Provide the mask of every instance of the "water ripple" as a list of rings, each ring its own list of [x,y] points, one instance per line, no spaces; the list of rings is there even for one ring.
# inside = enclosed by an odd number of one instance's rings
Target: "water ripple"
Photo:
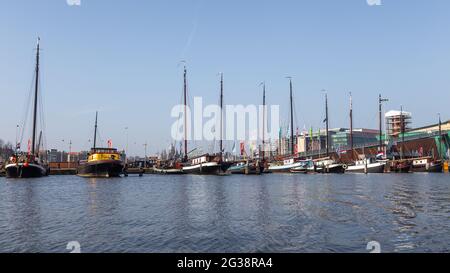
[[[0,252],[66,252],[65,245],[70,241],[80,241],[83,252],[324,252],[366,252],[365,248],[368,242],[374,240],[379,241],[386,252],[450,252],[450,185],[447,175],[274,175],[260,176],[199,177],[193,176],[150,176],[105,180],[88,180],[75,177],[51,177],[35,180],[13,181],[0,178]]]

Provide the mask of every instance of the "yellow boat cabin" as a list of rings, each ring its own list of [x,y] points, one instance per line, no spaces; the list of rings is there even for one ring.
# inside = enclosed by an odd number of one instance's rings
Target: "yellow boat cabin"
[[[96,161],[113,160],[121,160],[121,156],[117,149],[111,148],[94,148],[96,149],[92,149],[90,153],[89,152],[88,162]]]

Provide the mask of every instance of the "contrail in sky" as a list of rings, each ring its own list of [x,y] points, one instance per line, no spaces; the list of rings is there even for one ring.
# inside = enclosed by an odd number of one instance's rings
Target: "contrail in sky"
[[[196,5],[195,12],[195,16],[193,20],[193,25],[191,31],[189,35],[186,43],[184,47],[183,48],[181,55],[181,59],[183,59],[190,48],[191,45],[194,39],[198,28],[199,20],[199,16],[200,10],[202,6],[203,2],[203,0],[199,0]]]

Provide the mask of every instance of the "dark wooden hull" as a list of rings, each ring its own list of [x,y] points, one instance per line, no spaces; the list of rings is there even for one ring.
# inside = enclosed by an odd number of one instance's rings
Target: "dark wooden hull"
[[[254,175],[259,175],[263,173],[264,169],[264,167],[262,166],[251,164],[250,165],[246,165],[237,167],[232,167],[228,169],[231,174]]]
[[[412,168],[412,165],[407,163],[400,163],[402,164],[397,164],[393,166],[391,166],[391,172],[400,173],[407,173],[411,172]]]
[[[225,172],[234,164],[236,163],[234,162],[221,162],[221,169],[224,173]]]
[[[5,169],[6,177],[9,178],[37,178],[45,176],[47,176],[49,172],[48,168],[45,166],[33,163],[34,164],[26,164],[20,163],[18,164],[13,164],[7,165]]]
[[[437,173],[441,173],[443,170],[443,164],[441,163],[437,163],[432,165],[430,165],[427,169],[427,166],[426,165],[418,166],[413,166],[412,169],[413,172],[424,172]]]
[[[77,169],[77,175],[83,177],[101,177],[105,178],[112,177],[119,177],[124,171],[124,165],[122,161],[116,160],[104,160],[102,161],[88,162],[79,166]]]
[[[337,166],[325,167],[317,167],[316,170],[317,173],[334,173],[341,174],[345,173],[345,169],[343,165],[335,165]]]

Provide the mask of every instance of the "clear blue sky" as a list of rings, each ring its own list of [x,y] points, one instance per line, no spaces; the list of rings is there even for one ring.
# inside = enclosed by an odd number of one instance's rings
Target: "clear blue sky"
[[[365,0],[311,0],[307,1],[243,0],[151,0],[120,1],[116,0],[81,0],[81,6],[68,6],[65,0],[1,0],[0,16],[0,99],[1,103],[0,138],[15,141],[15,124],[20,122],[33,73],[35,40],[38,35],[42,38],[42,85],[44,93],[48,147],[67,148],[62,139],[73,141],[74,150],[89,148],[95,110],[100,110],[100,126],[103,140],[112,139],[116,147],[123,148],[126,142],[125,127],[129,127],[129,144],[131,153],[143,154],[143,143],[148,140],[150,152],[154,152],[167,146],[170,140],[171,108],[180,101],[182,86],[182,71],[178,64],[181,59],[188,60],[190,96],[203,96],[207,103],[218,102],[218,71],[225,74],[226,104],[248,104],[261,103],[259,82],[267,81],[269,103],[282,105],[282,115],[287,119],[288,83],[284,76],[293,76],[298,127],[319,127],[323,118],[323,98],[320,90],[325,89],[329,91],[331,127],[348,127],[348,91],[354,94],[355,127],[377,128],[377,98],[379,91],[390,99],[385,110],[403,107],[413,113],[413,126],[420,126],[437,121],[437,112],[442,113],[443,119],[450,119],[450,0],[382,0],[382,6],[369,6]]]

